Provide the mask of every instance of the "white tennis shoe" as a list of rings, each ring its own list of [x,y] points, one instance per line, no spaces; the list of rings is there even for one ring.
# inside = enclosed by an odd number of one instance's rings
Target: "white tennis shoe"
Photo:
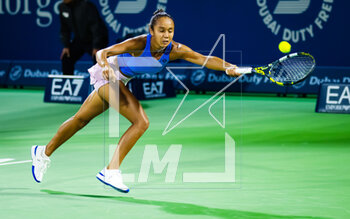
[[[103,183],[119,191],[124,193],[128,193],[129,192],[129,188],[123,183],[121,172],[119,169],[116,169],[108,170],[106,167],[100,171],[96,176],[97,179]]]
[[[39,183],[41,182],[46,171],[49,166],[51,161],[50,160],[45,153],[45,150],[46,146],[41,146],[35,145],[31,147],[32,165],[32,174],[34,178],[35,181]]]

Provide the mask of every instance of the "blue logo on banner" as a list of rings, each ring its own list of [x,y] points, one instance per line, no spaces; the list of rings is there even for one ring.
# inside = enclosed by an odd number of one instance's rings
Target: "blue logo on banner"
[[[191,77],[191,81],[193,85],[197,86],[203,83],[205,79],[206,75],[205,71],[203,70],[198,70],[193,72]]]
[[[19,79],[22,75],[22,73],[23,71],[21,66],[17,65],[13,67],[12,68],[9,75],[10,79],[10,80],[15,81]]]
[[[294,89],[300,89],[305,86],[306,82],[305,80],[301,82],[294,85],[293,86]]]

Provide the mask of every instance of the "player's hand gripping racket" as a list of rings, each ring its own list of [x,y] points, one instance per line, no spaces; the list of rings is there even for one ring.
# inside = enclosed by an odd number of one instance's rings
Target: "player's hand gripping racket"
[[[315,66],[315,62],[314,58],[310,54],[302,52],[297,53],[293,53],[283,57],[268,65],[259,67],[238,67],[236,70],[237,73],[243,74],[256,73],[261,74],[269,78],[273,82],[281,86],[293,85],[302,81],[314,70]]]

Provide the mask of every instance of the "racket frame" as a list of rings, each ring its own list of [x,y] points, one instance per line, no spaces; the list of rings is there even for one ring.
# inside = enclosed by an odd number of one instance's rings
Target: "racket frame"
[[[298,52],[296,53],[292,53],[282,57],[279,59],[265,66],[255,67],[239,67],[236,71],[241,74],[246,74],[255,73],[263,75],[269,78],[270,80],[278,85],[283,86],[293,85],[302,81],[306,79],[309,74],[313,71],[316,65],[314,57],[311,54],[303,52]],[[285,83],[277,81],[270,77],[271,73],[271,69],[276,65],[288,59],[297,56],[307,56],[311,57],[315,64],[305,77],[297,81],[289,83]]]

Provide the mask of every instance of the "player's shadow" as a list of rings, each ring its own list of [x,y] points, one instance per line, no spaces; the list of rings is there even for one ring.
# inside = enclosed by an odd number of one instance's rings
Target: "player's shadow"
[[[287,219],[291,218],[296,219],[315,219],[317,218],[322,219],[326,219],[321,217],[301,216],[290,216],[276,215],[260,213],[227,209],[212,208],[193,204],[181,203],[175,202],[159,201],[151,200],[137,199],[130,197],[107,196],[72,193],[44,189],[40,191],[47,193],[51,195],[70,196],[92,198],[105,199],[139,204],[146,205],[158,206],[164,211],[171,214],[184,215],[195,215],[212,216],[220,218],[227,218],[232,219],[239,218],[266,219],[264,218],[277,219]]]

